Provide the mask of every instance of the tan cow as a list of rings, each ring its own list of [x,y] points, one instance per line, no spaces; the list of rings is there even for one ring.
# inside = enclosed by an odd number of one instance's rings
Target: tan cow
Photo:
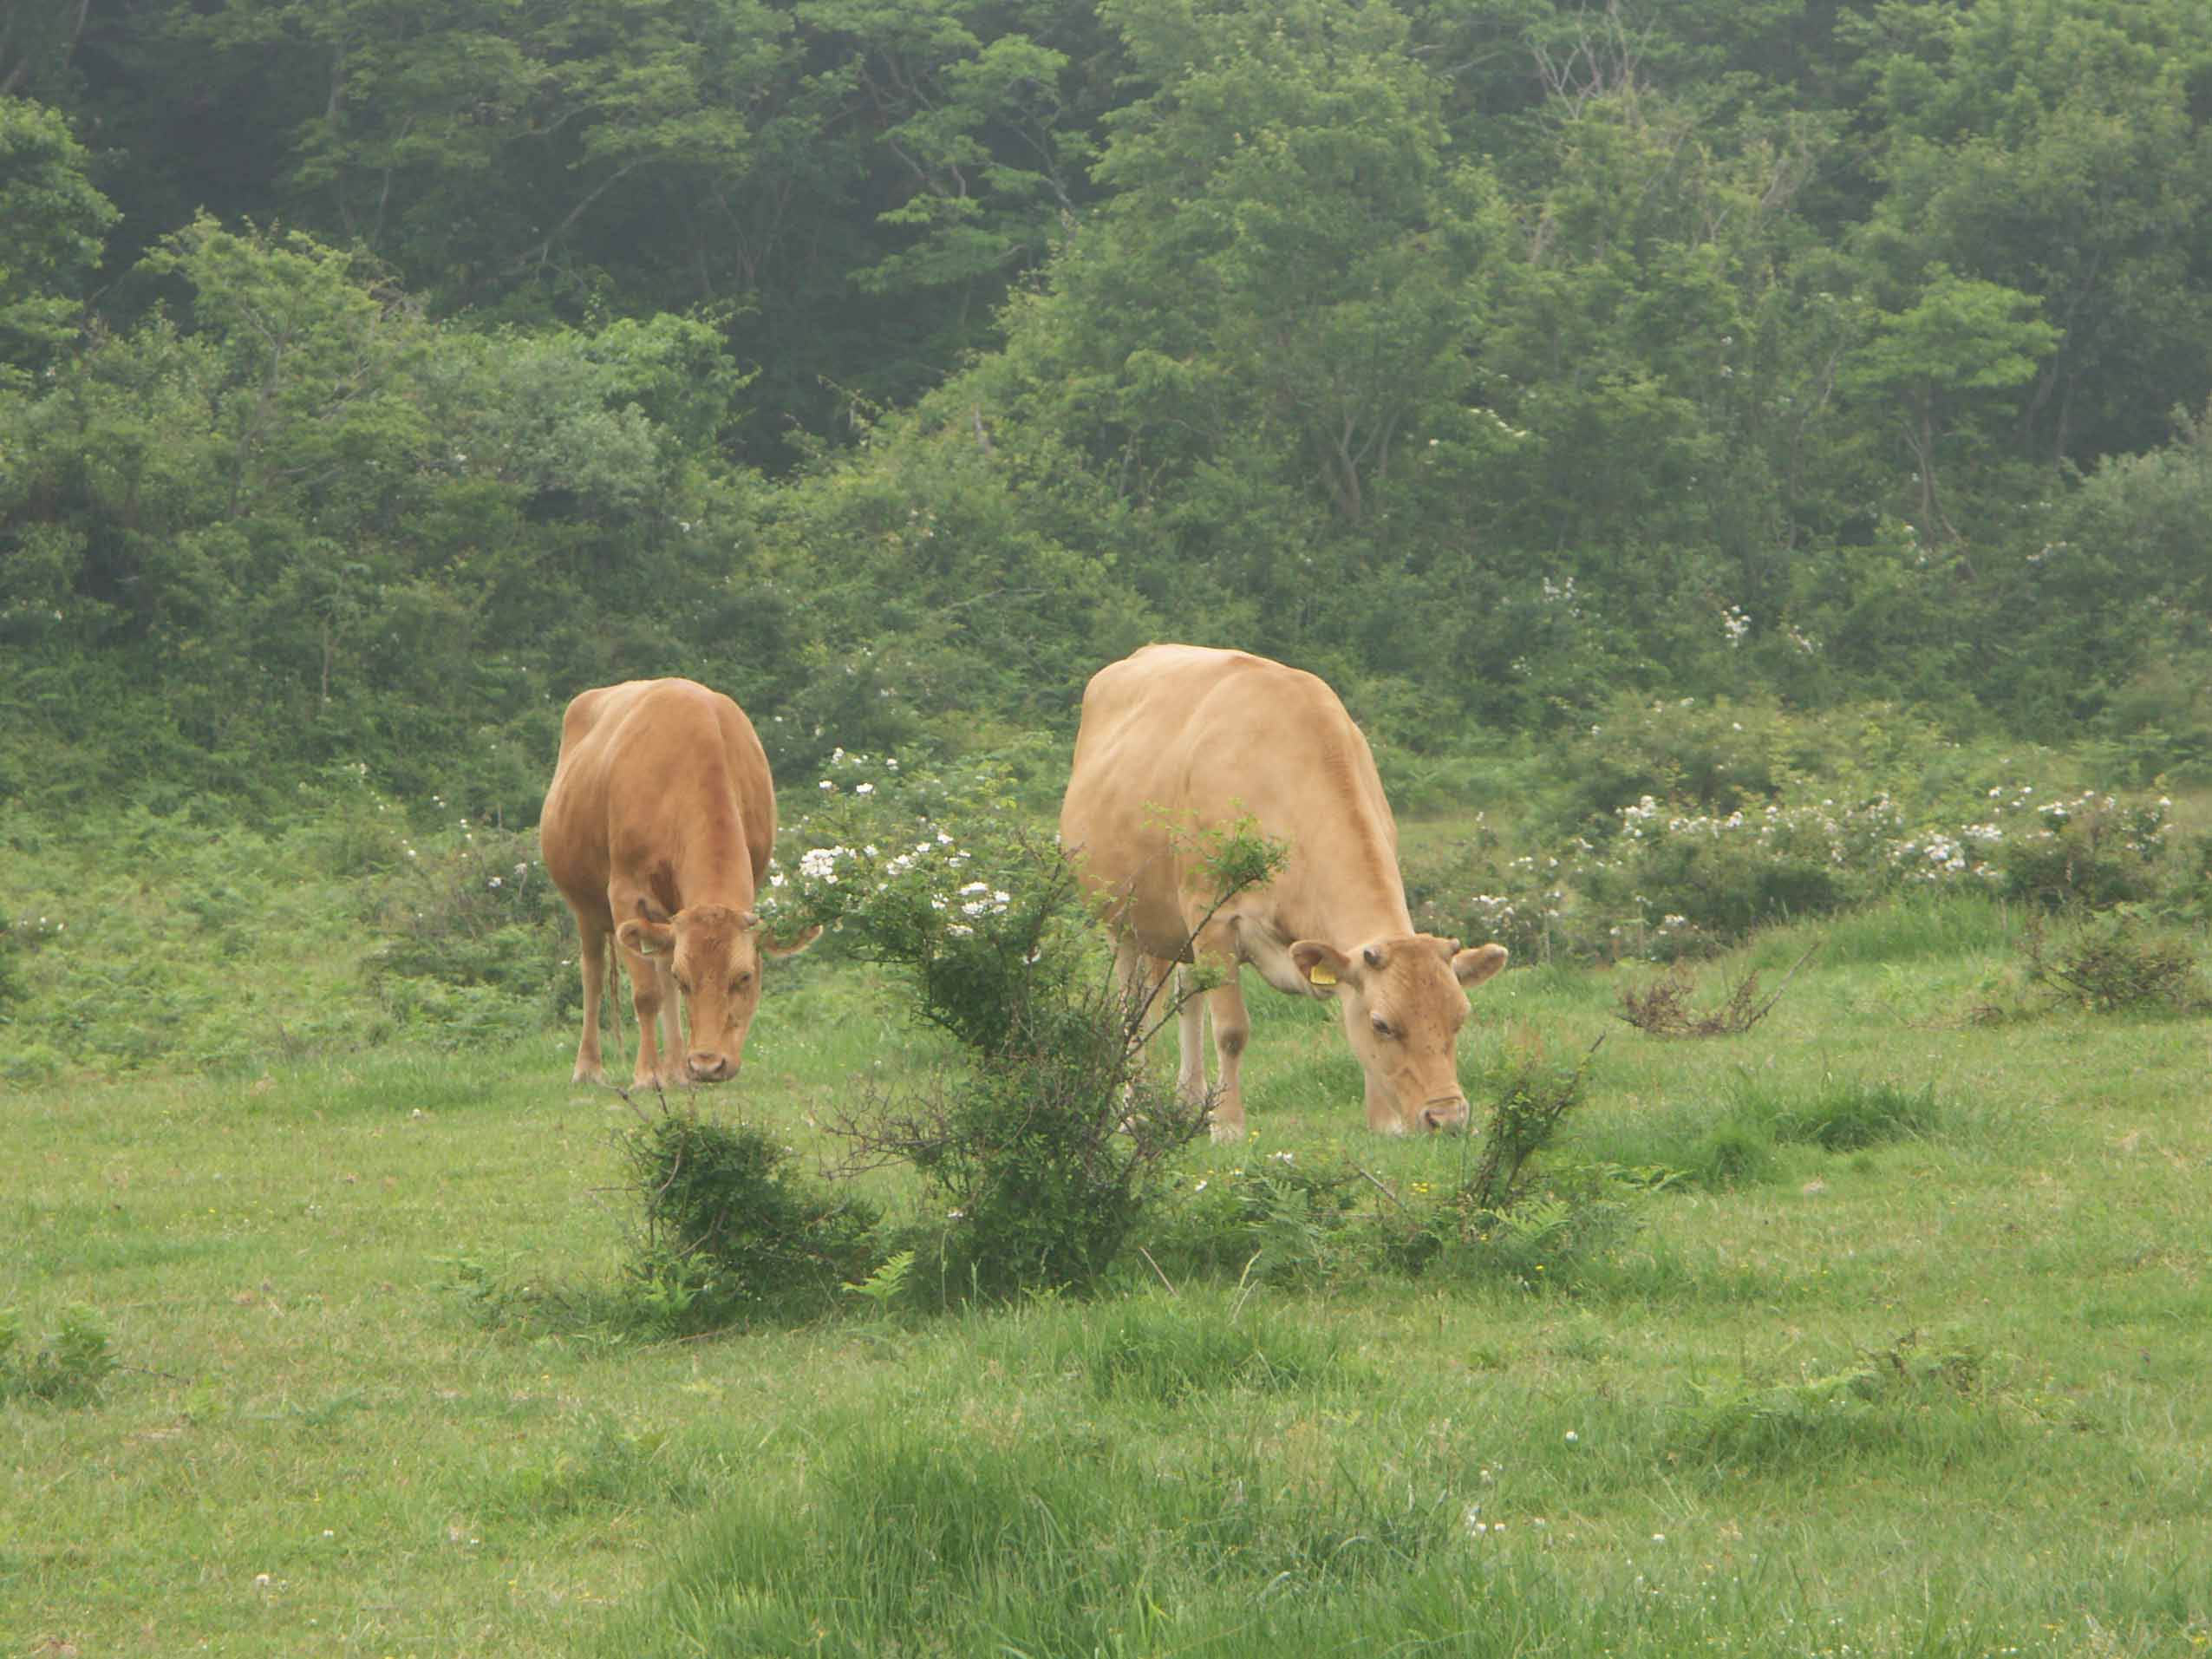
[[[1178,957],[1226,970],[1221,986],[1186,1003],[1179,1014],[1180,1086],[1195,1099],[1205,1091],[1202,1019],[1210,1013],[1220,1073],[1212,1128],[1217,1140],[1241,1137],[1245,1121],[1238,1072],[1250,1028],[1237,966],[1249,963],[1278,991],[1336,1001],[1352,1049],[1363,1068],[1368,1127],[1380,1133],[1465,1128],[1469,1107],[1456,1074],[1456,1035],[1469,1014],[1465,990],[1498,972],[1508,953],[1495,943],[1472,949],[1413,929],[1397,861],[1395,826],[1367,742],[1328,684],[1314,676],[1248,653],[1156,643],[1100,670],[1088,683],[1060,824],[1061,840],[1106,911],[1127,983],[1155,986]],[[1238,894],[1206,921],[1214,895],[1193,835],[1248,819],[1289,845],[1288,863],[1270,885]]]
[[[813,941],[818,928],[784,945],[764,938],[753,904],[776,834],[776,809],[770,769],[755,730],[734,700],[686,679],[636,681],[582,692],[566,708],[559,758],[540,820],[545,866],[577,920],[584,990],[583,1030],[573,1078],[602,1081],[598,1016],[611,934],[630,974],[639,1031],[634,1086],[721,1081],[735,1075],[760,995],[760,951],[786,956]],[[682,1048],[669,983],[680,993],[691,1045]],[[656,1043],[656,1016],[665,1016],[666,1061]]]

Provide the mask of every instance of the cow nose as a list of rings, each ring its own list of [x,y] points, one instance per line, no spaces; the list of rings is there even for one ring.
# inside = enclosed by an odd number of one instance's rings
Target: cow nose
[[[1467,1101],[1463,1098],[1447,1098],[1429,1102],[1419,1110],[1419,1120],[1422,1128],[1433,1131],[1455,1131],[1465,1128],[1469,1110]]]
[[[694,1050],[687,1055],[687,1068],[691,1080],[695,1082],[704,1083],[725,1081],[734,1074],[735,1068],[728,1055],[710,1050]]]

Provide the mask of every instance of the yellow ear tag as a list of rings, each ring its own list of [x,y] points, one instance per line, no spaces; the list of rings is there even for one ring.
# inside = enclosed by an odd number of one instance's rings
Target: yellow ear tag
[[[1309,972],[1309,983],[1319,986],[1331,986],[1338,983],[1337,976],[1325,964],[1315,963]]]

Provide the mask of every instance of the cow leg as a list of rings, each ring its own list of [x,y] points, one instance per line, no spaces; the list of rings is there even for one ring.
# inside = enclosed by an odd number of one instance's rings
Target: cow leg
[[[1208,1091],[1204,1054],[1204,1022],[1205,1012],[1205,997],[1193,990],[1190,970],[1179,968],[1176,971],[1176,987],[1178,997],[1178,1089],[1186,1100],[1195,1104],[1204,1101]]]
[[[604,1082],[604,1079],[600,1048],[600,1005],[605,984],[610,930],[594,918],[578,918],[579,959],[583,986],[583,1028],[571,1081]]]
[[[1239,1140],[1244,1133],[1245,1119],[1241,1094],[1241,1060],[1249,1039],[1250,1022],[1242,993],[1239,970],[1232,962],[1222,983],[1204,995],[1210,1016],[1218,1065],[1218,1089],[1212,1114],[1213,1138],[1218,1141]]]
[[[623,950],[621,958],[630,976],[637,1029],[637,1055],[631,1087],[641,1089],[661,1087],[661,1061],[656,1035],[657,1020],[665,1004],[664,992],[656,966],[650,957]]]
[[[681,1081],[688,1085],[688,1075],[678,1063],[688,1052],[681,1025],[681,1000],[675,994],[672,970],[662,957],[653,957],[656,989],[661,997],[662,1053],[666,1057],[664,1077],[669,1084]]]

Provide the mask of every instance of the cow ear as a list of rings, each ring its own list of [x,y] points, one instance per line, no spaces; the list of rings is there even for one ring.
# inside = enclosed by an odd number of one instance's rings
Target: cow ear
[[[1506,965],[1509,953],[1504,946],[1491,943],[1477,948],[1459,950],[1453,956],[1451,965],[1456,978],[1465,987],[1471,988],[1491,978]]]
[[[634,918],[620,923],[615,935],[621,944],[636,954],[649,956],[670,953],[673,950],[675,940],[674,929],[667,924]]]
[[[1331,995],[1341,981],[1353,975],[1352,959],[1323,942],[1301,939],[1291,945],[1289,953],[1302,976],[1316,995]]]
[[[788,941],[765,936],[760,942],[760,948],[769,955],[780,957],[791,956],[805,950],[819,937],[823,930],[819,924],[806,928]]]

